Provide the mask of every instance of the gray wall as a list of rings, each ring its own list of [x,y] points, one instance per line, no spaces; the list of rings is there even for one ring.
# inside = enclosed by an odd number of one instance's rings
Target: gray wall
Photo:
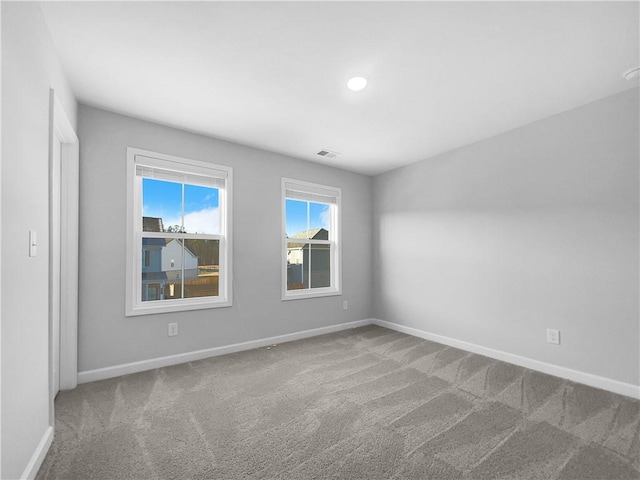
[[[49,89],[54,88],[71,122],[75,126],[77,105],[64,77],[39,5],[35,3],[2,2],[2,138],[1,195],[2,234],[1,247],[1,348],[2,352],[1,369],[1,478],[20,478],[49,425],[49,331],[48,312],[49,146]],[[28,256],[28,230],[36,230],[38,243],[36,258]]]
[[[372,178],[198,135],[85,106],[79,108],[80,142],[80,274],[79,305],[79,372],[169,355],[221,346],[369,318],[372,306],[371,242],[372,220]],[[133,147],[227,165],[234,167],[233,218],[234,306],[227,308],[131,317],[125,317],[126,147]],[[343,295],[282,302],[281,297],[281,180],[283,176],[342,188]],[[179,321],[179,336],[167,337],[167,323]],[[342,310],[342,300],[349,300],[349,310]]]
[[[639,280],[638,276],[639,216],[639,98],[636,88],[509,132],[379,176],[374,179],[375,317],[432,333],[628,383],[639,385]],[[561,329],[561,346],[546,344],[546,328]]]

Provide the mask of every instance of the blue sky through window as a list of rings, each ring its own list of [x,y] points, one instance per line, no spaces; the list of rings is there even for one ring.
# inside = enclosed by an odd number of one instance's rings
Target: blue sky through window
[[[187,233],[204,233],[209,234],[220,233],[219,191],[215,188],[195,185],[185,184],[184,189],[184,226]],[[148,178],[143,178],[142,194],[143,204],[143,216],[162,218],[165,229],[171,226],[182,224],[182,184],[173,182]]]
[[[324,228],[329,231],[330,205],[296,200],[286,199],[286,234],[291,237],[308,229],[311,230],[319,228]]]

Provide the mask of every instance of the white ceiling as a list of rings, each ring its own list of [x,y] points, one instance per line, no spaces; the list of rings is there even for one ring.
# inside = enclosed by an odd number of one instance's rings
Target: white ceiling
[[[196,2],[48,2],[41,5],[60,57],[76,95],[82,103],[256,147],[367,174],[375,174],[486,138],[638,85],[622,79],[622,72],[639,64],[639,2],[350,2]],[[353,75],[366,76],[371,83],[359,94],[347,91],[346,82]],[[326,159],[315,154],[323,148],[341,153],[336,159]]]

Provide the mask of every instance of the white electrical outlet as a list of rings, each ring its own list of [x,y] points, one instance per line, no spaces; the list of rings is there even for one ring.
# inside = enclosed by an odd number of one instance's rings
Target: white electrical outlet
[[[347,310],[348,308],[348,301],[346,300],[344,301],[343,302],[343,310]]]
[[[168,336],[177,336],[178,334],[178,323],[169,323],[168,326]]]
[[[551,329],[547,329],[547,342],[553,344],[559,345],[560,343],[560,332],[559,330]]]

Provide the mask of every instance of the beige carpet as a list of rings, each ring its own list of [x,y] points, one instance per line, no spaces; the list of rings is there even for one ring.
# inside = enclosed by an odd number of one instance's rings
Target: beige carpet
[[[595,479],[604,480],[640,478],[639,408],[640,402],[379,327],[371,326],[324,336],[83,385],[59,395],[56,401],[56,437],[36,479],[304,479]]]

